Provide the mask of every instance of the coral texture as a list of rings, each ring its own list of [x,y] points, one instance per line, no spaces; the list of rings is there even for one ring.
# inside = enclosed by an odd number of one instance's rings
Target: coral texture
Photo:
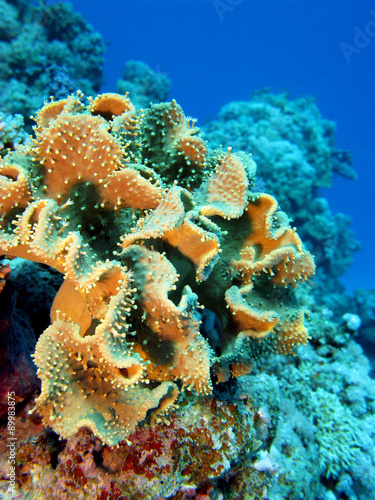
[[[16,149],[27,139],[27,135],[23,129],[24,123],[22,115],[17,114],[13,116],[11,115],[4,115],[4,113],[0,112],[0,153],[3,157],[7,151]]]
[[[212,153],[199,135],[199,130],[175,102],[153,105],[146,111],[138,112],[126,96],[103,94],[85,105],[79,93],[66,99],[49,102],[37,113],[34,142],[6,156],[0,166],[1,215],[0,254],[24,258],[48,265],[64,275],[64,282],[56,294],[51,311],[52,323],[38,340],[35,354],[42,390],[35,407],[46,423],[64,437],[72,436],[81,427],[89,427],[105,444],[114,445],[127,438],[144,419],[155,421],[172,408],[181,392],[193,391],[203,397],[212,393],[212,376],[222,379],[249,372],[259,353],[259,340],[265,352],[290,353],[295,345],[304,344],[308,339],[303,310],[296,299],[294,287],[314,274],[313,259],[271,195],[252,193],[251,187],[255,172],[255,163],[243,153]],[[220,341],[215,340],[215,354],[202,325],[202,311],[210,311],[221,325]]]
[[[375,493],[375,455],[373,446],[375,435],[375,382],[371,374],[371,367],[360,346],[351,338],[353,334],[346,324],[333,316],[328,309],[315,305],[310,312],[309,327],[313,340],[309,344],[297,348],[297,356],[292,358],[271,356],[258,362],[257,370],[262,372],[264,393],[267,386],[277,384],[280,396],[280,417],[275,438],[269,451],[281,465],[279,478],[269,493],[271,498],[287,498],[291,500],[325,498],[354,498],[362,500],[373,498]],[[253,381],[244,377],[240,383],[252,387]]]
[[[24,118],[26,123],[30,123],[29,118],[51,94],[58,98],[67,96],[64,90],[69,93],[78,88],[90,94],[98,90],[101,83],[104,58],[104,44],[100,35],[91,28],[80,14],[74,13],[70,4],[66,2],[32,2],[20,0],[0,0],[0,89],[1,111],[8,114],[20,113]],[[72,90],[72,79],[75,85]]]
[[[182,408],[171,411],[168,419],[150,426],[146,424],[131,434],[118,447],[112,448],[102,443],[85,429],[81,429],[76,435],[67,440],[61,440],[49,429],[44,428],[36,414],[27,414],[30,403],[16,416],[17,437],[16,450],[18,487],[16,495],[27,498],[70,500],[71,499],[84,500],[101,499],[105,500],[138,499],[142,500],[161,499],[178,500],[198,498],[223,498],[219,491],[228,490],[227,499],[251,498],[261,500],[275,477],[267,471],[254,468],[252,462],[258,455],[257,449],[266,442],[261,411],[257,411],[244,390],[227,402],[207,396],[198,400],[191,396],[183,400]],[[6,456],[6,433],[0,428],[0,474],[6,474],[8,467]],[[7,498],[6,485],[4,481],[0,485],[0,494]]]

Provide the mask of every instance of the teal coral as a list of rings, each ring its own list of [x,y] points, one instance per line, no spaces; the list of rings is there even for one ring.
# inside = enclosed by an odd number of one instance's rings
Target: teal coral
[[[24,130],[24,121],[22,115],[18,114],[12,115],[6,115],[0,111],[0,147],[1,155],[4,156],[7,151],[16,149],[23,143],[28,139],[28,135]]]
[[[370,366],[359,345],[352,340],[350,331],[346,326],[337,324],[327,309],[314,305],[308,325],[314,340],[307,346],[298,348],[296,357],[292,359],[271,357],[258,363],[265,381],[264,386],[277,384],[280,400],[280,418],[276,434],[270,452],[279,462],[281,466],[279,481],[272,489],[272,494],[296,500],[302,498],[310,499],[346,496],[365,500],[374,496],[375,458],[373,449],[375,408],[375,385],[370,372]]]
[[[0,0],[0,85],[1,109],[6,114],[20,113],[28,124],[30,115],[42,106],[44,100],[49,97],[48,89],[51,83],[51,75],[47,69],[52,65],[59,67],[66,67],[70,78],[75,79],[75,86],[90,94],[98,90],[101,82],[104,59],[104,44],[100,35],[94,31],[80,15],[73,12],[70,4],[63,2],[48,3],[43,1],[36,5],[31,2]]]
[[[171,87],[171,83],[168,77],[162,73],[153,70],[144,62],[131,60],[126,63],[122,79],[117,80],[116,89],[119,94],[124,94],[128,92],[132,101],[137,107],[144,108],[149,107],[150,104],[165,101],[169,93]]]

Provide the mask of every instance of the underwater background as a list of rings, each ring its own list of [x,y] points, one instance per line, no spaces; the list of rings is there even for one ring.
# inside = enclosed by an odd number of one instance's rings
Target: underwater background
[[[5,499],[170,500],[365,500],[375,498],[375,322],[374,244],[375,140],[375,5],[372,1],[204,0],[90,0],[54,1],[0,0],[0,497]]]

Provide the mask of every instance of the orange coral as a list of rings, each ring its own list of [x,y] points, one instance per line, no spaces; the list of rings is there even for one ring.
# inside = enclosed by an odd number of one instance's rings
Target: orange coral
[[[195,127],[175,102],[153,105],[149,110],[137,112],[126,95],[102,94],[85,106],[79,94],[60,101],[47,103],[36,117],[35,137],[31,146],[8,157],[0,167],[1,222],[0,235],[0,254],[25,258],[51,266],[63,274],[65,279],[54,300],[51,312],[52,324],[39,339],[35,357],[42,383],[42,391],[36,406],[46,422],[65,437],[71,436],[80,426],[87,426],[106,443],[115,444],[126,438],[139,422],[152,416],[153,420],[173,405],[180,391],[192,390],[195,394],[206,395],[212,391],[211,374],[222,380],[248,373],[254,363],[252,337],[261,340],[272,333],[277,352],[288,353],[309,337],[303,323],[304,315],[293,295],[293,287],[314,273],[313,259],[277,207],[276,199],[264,193],[256,197],[250,192],[255,169],[254,162],[243,154],[228,152],[227,156],[210,151]]]
[[[2,291],[5,285],[7,277],[11,271],[10,267],[7,265],[3,265],[5,266],[0,267],[0,292]]]
[[[164,104],[158,105],[158,111],[155,115],[155,121],[158,126],[164,126],[162,137],[162,147],[169,156],[175,156],[181,158],[192,174],[195,173],[195,169],[200,171],[207,165],[207,149],[206,144],[198,134],[199,130],[195,125],[196,120],[185,117],[179,105],[173,100],[167,107]],[[190,127],[190,121],[192,121],[192,125]]]
[[[45,103],[45,104],[38,112],[35,119],[38,128],[42,129],[48,126],[50,122],[58,117],[63,111],[68,112],[72,112],[76,108],[80,108],[80,100],[81,94],[78,92],[76,96],[72,96],[68,98],[55,101],[52,97],[50,102]]]
[[[245,211],[251,221],[252,227],[251,233],[245,239],[240,253],[241,259],[231,261],[231,268],[237,271],[245,284],[250,284],[252,276],[260,272],[269,272],[273,277],[274,283],[286,285],[290,284],[295,285],[297,281],[303,281],[314,274],[315,268],[311,255],[303,249],[301,241],[295,230],[285,226],[275,227],[277,206],[276,199],[267,194],[261,194],[257,200],[248,204]]]
[[[94,99],[90,99],[90,104],[89,108],[90,112],[94,115],[98,114],[102,116],[107,117],[119,116],[127,112],[135,113],[135,108],[128,98],[125,96],[113,93],[107,93],[99,95]]]
[[[0,163],[0,220],[3,221],[3,216],[15,208],[22,208],[26,207],[31,198],[31,193],[29,183],[29,176],[26,170],[16,164]]]
[[[294,346],[299,345],[306,344],[306,343],[310,337],[307,330],[306,326],[304,324],[304,318],[307,311],[301,310],[303,311],[298,311],[296,315],[290,320],[280,324],[277,330],[278,353],[283,354],[294,354],[293,349]]]
[[[173,187],[166,194],[155,209],[145,217],[138,220],[136,227],[131,229],[131,232],[123,237],[121,243],[122,248],[124,249],[139,240],[162,237],[176,226],[181,220],[184,214],[184,208],[180,196],[180,189]]]
[[[273,330],[274,326],[279,322],[279,318],[277,314],[274,310],[269,310],[263,311],[253,307],[246,303],[239,290],[235,285],[226,291],[225,298],[227,303],[234,317],[235,323],[241,332],[248,336],[260,338],[264,337]]]
[[[228,149],[228,155],[218,166],[216,170],[207,183],[207,192],[204,205],[201,209],[201,214],[209,216],[218,215],[225,218],[237,218],[241,216],[245,208],[247,201],[248,180],[245,169],[240,159],[230,153],[230,149]]]
[[[185,219],[181,225],[165,233],[163,237],[170,245],[179,249],[185,256],[191,260],[195,267],[196,271],[196,282],[203,281],[206,277],[207,270],[220,251],[220,246],[219,241],[215,234],[209,233],[198,226],[193,221]]]
[[[180,154],[184,156],[185,160],[196,166],[200,168],[204,167],[206,162],[206,155],[207,151],[204,143],[200,137],[191,137],[188,130],[183,132],[185,134],[176,141],[173,146]]]
[[[168,297],[168,293],[173,289],[178,277],[173,265],[163,256],[157,252],[138,246],[134,245],[124,252],[124,257],[133,261],[132,267],[137,288],[142,290],[140,299],[146,316],[145,320],[147,325],[156,335],[157,341],[143,343],[140,352],[149,361],[148,370],[150,380],[158,380],[181,379],[185,387],[195,388],[197,392],[207,393],[211,391],[211,385],[209,372],[210,364],[210,353],[207,344],[199,333],[199,321],[195,318],[194,313],[197,297],[189,288],[185,288],[179,304],[175,305]],[[151,360],[155,357],[155,350],[161,353],[156,357],[159,361],[158,366]],[[166,358],[164,363],[159,360]]]
[[[121,167],[122,149],[115,139],[107,131],[107,125],[104,119],[98,116],[74,115],[70,113],[63,113],[50,123],[49,127],[37,130],[37,140],[36,157],[44,167],[45,173],[45,190],[48,196],[59,201],[65,201],[73,185],[89,181],[99,185],[107,178],[109,174]],[[69,147],[65,146],[69,140]],[[69,139],[74,137],[74,141]]]
[[[47,329],[37,347],[35,355],[35,362],[44,368],[37,371],[42,381],[42,391],[36,402],[38,411],[62,436],[69,437],[73,435],[82,427],[89,427],[100,439],[112,446],[126,438],[145,417],[148,411],[158,411],[160,404],[165,411],[166,400],[170,406],[177,395],[173,384],[165,382],[152,389],[139,383],[142,379],[142,365],[134,355],[119,356],[109,350],[103,334],[82,338],[75,323],[58,320]],[[58,371],[58,379],[50,379],[48,374]],[[125,347],[123,342],[121,348]]]
[[[126,146],[124,146],[108,132],[108,122],[100,116],[85,115],[74,112],[74,98],[64,100],[47,104],[37,115],[36,141],[34,149],[35,161],[39,161],[45,170],[43,191],[45,195],[57,200],[60,205],[68,198],[73,188],[86,184],[95,186],[97,193],[96,204],[117,210],[122,207],[155,208],[161,198],[161,189],[127,164],[123,164],[122,159],[127,160]],[[121,97],[117,100],[110,94],[106,94],[94,100],[89,108],[93,114],[106,113],[113,106],[113,115],[123,110],[133,112],[134,108],[127,99]]]

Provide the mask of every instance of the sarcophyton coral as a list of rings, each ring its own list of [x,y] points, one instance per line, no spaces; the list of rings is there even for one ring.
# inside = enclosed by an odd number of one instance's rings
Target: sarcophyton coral
[[[191,390],[199,394],[209,394],[212,389],[212,377],[222,380],[249,372],[262,345],[264,351],[291,352],[294,345],[307,342],[308,334],[303,322],[304,314],[293,293],[293,288],[314,273],[314,261],[271,195],[251,193],[251,187],[255,172],[255,163],[243,153],[216,153],[209,150],[191,119],[187,119],[176,102],[156,104],[144,112],[137,112],[127,97],[115,94],[103,94],[85,104],[81,94],[47,104],[36,115],[35,137],[31,144],[9,154],[0,165],[1,254],[20,257],[48,265],[64,274],[65,279],[54,300],[51,312],[52,323],[39,339],[34,356],[43,389],[35,405],[45,422],[66,438],[82,427],[87,426],[105,443],[113,445],[125,439],[144,418],[156,419],[174,405],[180,391]],[[215,318],[220,328],[208,328],[207,314]]]

